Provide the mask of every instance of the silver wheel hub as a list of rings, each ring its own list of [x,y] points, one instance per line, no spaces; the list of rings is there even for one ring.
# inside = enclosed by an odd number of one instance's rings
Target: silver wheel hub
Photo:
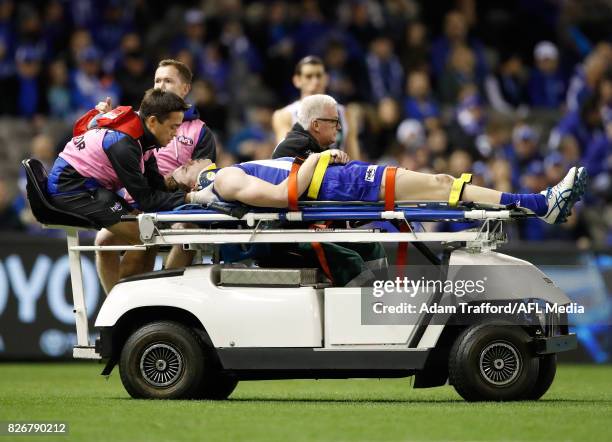
[[[517,378],[521,371],[522,367],[521,359],[518,352],[514,346],[507,342],[503,341],[497,341],[486,346],[480,353],[479,366],[480,372],[483,378],[489,383],[498,386],[505,386],[511,384]]]
[[[181,376],[183,369],[183,358],[180,352],[175,348],[166,344],[157,343],[146,348],[140,360],[140,370],[144,380],[149,384],[155,387],[166,387],[175,383]]]

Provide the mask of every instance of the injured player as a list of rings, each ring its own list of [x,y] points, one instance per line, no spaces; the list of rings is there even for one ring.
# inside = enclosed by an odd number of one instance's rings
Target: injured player
[[[245,162],[221,169],[204,169],[199,175],[196,186],[202,190],[190,192],[185,199],[193,203],[206,204],[212,201],[239,202],[252,206],[297,209],[297,200],[386,202],[393,201],[449,201],[450,205],[456,205],[459,201],[490,204],[515,205],[530,211],[548,223],[555,224],[565,221],[573,206],[580,198],[584,192],[587,174],[584,168],[572,167],[564,178],[555,186],[538,193],[519,194],[502,192],[470,184],[471,174],[464,174],[459,178],[441,174],[430,174],[411,171],[406,169],[374,165],[358,161],[346,162],[346,156],[336,150],[329,150],[321,153],[313,153],[306,160],[289,158]],[[314,95],[303,99],[299,117],[302,127],[329,122],[329,130],[337,129],[338,115],[335,99],[326,95]],[[194,186],[195,169],[205,167],[206,163],[196,162],[179,169],[174,175],[175,179],[184,185]]]

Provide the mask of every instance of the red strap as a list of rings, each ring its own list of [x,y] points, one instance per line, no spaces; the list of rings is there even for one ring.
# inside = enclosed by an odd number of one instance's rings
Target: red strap
[[[317,256],[320,265],[323,271],[328,278],[333,284],[333,278],[327,261],[326,256],[321,243],[317,242],[312,242],[311,245]]]
[[[304,161],[305,160],[299,157],[295,157],[294,161],[291,168],[288,178],[288,208],[293,211],[298,210],[298,203],[297,180],[298,170]]]
[[[386,167],[385,188],[385,205],[384,207],[385,211],[390,211],[394,209],[395,205],[395,182],[397,167]]]
[[[407,265],[408,251],[408,242],[400,242],[398,244],[396,260],[396,265],[402,274],[400,267]],[[408,224],[402,223],[400,226],[400,232],[409,232]],[[399,276],[404,276],[402,275],[396,275]]]
[[[384,209],[387,211],[392,211],[395,207],[395,186],[397,167],[387,167],[385,179],[385,204]],[[396,266],[399,268],[407,264],[408,246],[408,242],[400,242],[398,244],[396,260]],[[408,226],[403,222],[400,226],[400,232],[408,232],[409,230]],[[401,268],[398,273],[403,273]],[[400,277],[404,275],[396,275]]]

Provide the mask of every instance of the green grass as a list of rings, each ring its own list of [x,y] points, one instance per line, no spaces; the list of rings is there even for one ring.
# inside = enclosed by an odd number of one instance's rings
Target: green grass
[[[103,366],[91,364],[0,364],[0,421],[15,420],[65,421],[69,423],[69,436],[10,437],[15,441],[71,440],[130,441],[185,440],[257,441],[346,440],[390,441],[403,440],[537,440],[561,441],[612,440],[612,366],[561,366],[551,390],[540,401],[516,403],[466,403],[449,387],[413,391],[410,379],[387,380],[255,381],[241,383],[228,401],[157,401],[131,400],[123,388],[116,369],[108,380],[98,375]],[[9,438],[0,436],[0,442]]]

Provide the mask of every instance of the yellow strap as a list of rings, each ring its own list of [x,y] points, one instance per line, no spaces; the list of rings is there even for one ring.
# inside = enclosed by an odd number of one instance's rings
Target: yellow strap
[[[217,167],[215,163],[214,162],[212,163],[203,170],[209,170],[216,169]]]
[[[470,183],[472,179],[472,173],[463,173],[460,178],[454,179],[451,189],[449,197],[449,205],[454,208],[458,203],[461,197],[462,192],[464,187],[466,183]]]
[[[329,164],[331,156],[330,151],[324,151],[320,156],[314,171],[308,190],[307,196],[311,199],[316,199],[318,196],[324,175]]]

